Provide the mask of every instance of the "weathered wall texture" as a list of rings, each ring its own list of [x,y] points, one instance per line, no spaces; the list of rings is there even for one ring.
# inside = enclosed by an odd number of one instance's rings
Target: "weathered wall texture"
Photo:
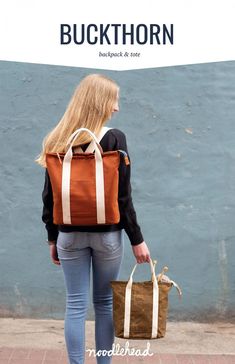
[[[211,320],[220,319],[231,321],[234,317],[235,289],[235,265],[234,261],[235,241],[235,62],[218,63],[121,72],[103,72],[116,80],[121,88],[120,112],[112,121],[110,125],[120,128],[126,133],[132,162],[132,180],[133,196],[139,222],[153,258],[158,258],[159,264],[157,271],[164,265],[169,265],[169,276],[176,280],[182,287],[184,295],[180,303],[174,290],[170,294],[170,318],[175,319]],[[41,193],[43,185],[44,170],[33,162],[40,150],[43,137],[56,124],[63,113],[75,87],[83,76],[97,71],[86,69],[7,62],[0,62],[1,91],[0,96],[1,179],[0,260],[0,316],[63,318],[65,295],[64,283],[61,269],[50,262],[44,227],[41,221]],[[122,266],[120,279],[127,279],[135,262],[130,244],[126,237],[125,244],[125,256]],[[138,266],[135,279],[149,279],[151,275],[147,264]],[[93,318],[92,305],[88,317]]]

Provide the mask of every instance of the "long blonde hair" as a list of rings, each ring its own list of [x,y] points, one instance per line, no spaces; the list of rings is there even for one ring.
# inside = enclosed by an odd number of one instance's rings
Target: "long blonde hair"
[[[78,128],[83,127],[90,129],[93,133],[97,135],[107,120],[111,117],[113,109],[117,99],[119,88],[117,84],[114,81],[103,75],[97,74],[91,74],[84,78],[77,87],[71,99],[63,116],[53,130],[47,134],[43,141],[41,153],[35,161],[44,167],[46,167],[45,155],[49,152],[64,153],[67,149],[66,143],[71,134]],[[90,142],[91,138],[89,134],[83,131],[78,137],[74,143],[74,146],[76,146]]]

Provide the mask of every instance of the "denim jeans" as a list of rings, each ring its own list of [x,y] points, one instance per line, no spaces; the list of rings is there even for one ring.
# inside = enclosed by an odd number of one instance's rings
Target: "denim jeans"
[[[89,305],[90,281],[90,269],[92,265],[93,291],[93,302],[95,314],[95,332],[96,352],[100,350],[111,350],[114,339],[114,331],[112,313],[112,289],[109,281],[118,279],[123,253],[123,233],[121,229],[117,231],[107,232],[59,232],[57,244],[58,255],[64,275],[66,290],[66,298],[65,329],[64,329],[66,345],[69,358],[71,364],[83,364],[85,359],[85,324],[87,309]],[[111,357],[107,355],[96,356],[98,364],[111,364]]]

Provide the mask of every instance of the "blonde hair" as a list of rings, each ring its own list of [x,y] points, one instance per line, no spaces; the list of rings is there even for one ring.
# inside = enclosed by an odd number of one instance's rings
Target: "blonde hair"
[[[69,137],[76,129],[83,127],[90,129],[93,133],[97,135],[105,123],[110,118],[118,96],[119,87],[114,81],[103,75],[97,74],[91,74],[84,78],[77,87],[71,99],[63,116],[53,130],[47,134],[43,141],[41,153],[35,161],[44,167],[46,167],[46,162],[45,157],[47,152],[65,153],[67,148],[66,144]],[[83,132],[77,138],[74,143],[74,146],[85,144],[91,141],[89,133]]]

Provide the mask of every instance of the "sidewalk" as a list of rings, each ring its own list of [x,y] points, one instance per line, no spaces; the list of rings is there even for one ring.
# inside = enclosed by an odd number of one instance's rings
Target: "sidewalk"
[[[227,323],[208,324],[204,324],[185,322],[172,323],[168,322],[167,331],[165,338],[157,340],[133,340],[119,339],[115,338],[116,351],[119,343],[122,350],[134,348],[137,355],[138,349],[142,352],[147,349],[147,342],[150,346],[148,352],[151,356],[113,355],[112,364],[124,363],[129,364],[135,363],[168,364],[230,364],[235,363],[235,326]],[[64,338],[64,322],[57,320],[6,319],[0,319],[0,364],[68,364]],[[94,336],[94,321],[87,321],[86,326],[86,364],[96,364],[96,359],[92,354],[90,357],[88,349],[95,349]]]

